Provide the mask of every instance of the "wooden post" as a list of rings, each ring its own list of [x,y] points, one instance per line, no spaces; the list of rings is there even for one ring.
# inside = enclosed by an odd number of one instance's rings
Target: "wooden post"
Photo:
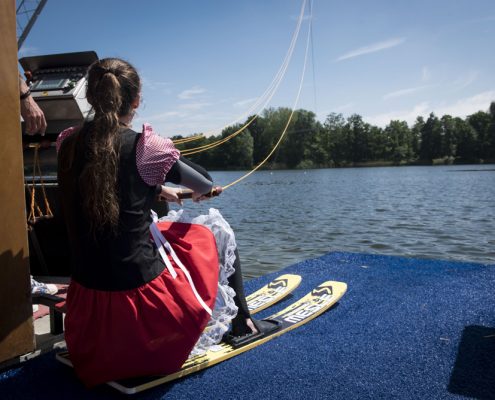
[[[21,128],[20,121],[20,108],[17,54],[15,0],[0,0],[0,74],[2,83],[0,89],[0,247],[0,363],[31,351],[35,349],[29,273],[29,259],[27,239]]]

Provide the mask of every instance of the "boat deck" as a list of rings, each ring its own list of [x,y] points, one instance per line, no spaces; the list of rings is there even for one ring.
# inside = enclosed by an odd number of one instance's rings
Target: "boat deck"
[[[223,363],[188,377],[134,396],[139,399],[342,399],[384,398],[405,399],[495,398],[495,265],[490,265],[338,252],[334,252],[319,258],[305,261],[286,268],[282,272],[301,274],[302,282],[291,297],[261,313],[264,317],[286,306],[321,282],[331,279],[348,283],[348,291],[335,307],[308,324]],[[55,351],[51,351],[0,374],[0,391],[2,399],[58,398],[84,399],[123,398],[106,385],[87,391],[76,378],[73,370],[55,361]],[[248,293],[269,281],[280,272],[246,282]]]

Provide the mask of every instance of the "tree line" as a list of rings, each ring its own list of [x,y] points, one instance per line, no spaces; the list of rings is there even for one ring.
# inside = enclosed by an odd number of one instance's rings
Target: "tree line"
[[[488,112],[480,111],[463,118],[446,115],[439,117],[432,113],[425,119],[419,115],[413,125],[409,126],[406,121],[392,120],[384,129],[365,122],[361,116],[356,113],[345,119],[342,114],[330,113],[322,124],[313,112],[301,109],[295,111],[290,125],[282,142],[264,167],[271,168],[301,169],[375,165],[382,165],[476,163],[495,162],[495,102],[491,102]],[[289,119],[291,108],[269,108],[257,117],[251,116],[247,118],[246,123],[233,125],[224,129],[220,135],[201,138],[178,146],[183,151],[215,143],[235,132],[253,118],[255,119],[244,131],[226,142],[209,150],[190,155],[189,158],[208,169],[249,169],[257,165],[266,158],[277,142]],[[171,139],[184,139],[181,135]]]

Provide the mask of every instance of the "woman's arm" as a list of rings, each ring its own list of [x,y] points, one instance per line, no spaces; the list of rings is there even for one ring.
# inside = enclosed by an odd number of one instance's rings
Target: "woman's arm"
[[[30,90],[26,83],[19,73],[20,101],[20,111],[25,123],[26,133],[30,135],[33,135],[39,132],[42,135],[44,135],[47,127],[47,123],[43,112],[33,98],[32,98]]]
[[[217,196],[222,192],[222,186],[213,187],[213,180],[209,174],[204,168],[181,156],[171,167],[166,176],[165,182],[169,182],[187,187],[193,191],[192,193],[183,193],[181,189],[158,185],[156,190],[159,197],[168,201],[182,204],[181,198],[191,198],[196,202],[210,198],[212,195]]]
[[[211,177],[204,168],[181,156],[173,165],[167,174],[165,182],[169,182],[187,187],[197,193],[202,195],[210,193],[213,187],[213,181]]]

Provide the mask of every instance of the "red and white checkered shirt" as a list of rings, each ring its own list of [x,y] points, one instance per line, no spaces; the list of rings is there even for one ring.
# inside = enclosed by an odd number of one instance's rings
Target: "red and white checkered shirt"
[[[138,140],[136,150],[136,158],[137,168],[140,175],[144,182],[151,186],[164,183],[166,175],[172,166],[180,156],[180,152],[175,147],[173,143],[170,139],[159,136],[153,130],[150,124],[143,124],[142,132]],[[64,139],[78,130],[78,127],[71,127],[61,132],[57,138],[56,143],[57,153]]]

